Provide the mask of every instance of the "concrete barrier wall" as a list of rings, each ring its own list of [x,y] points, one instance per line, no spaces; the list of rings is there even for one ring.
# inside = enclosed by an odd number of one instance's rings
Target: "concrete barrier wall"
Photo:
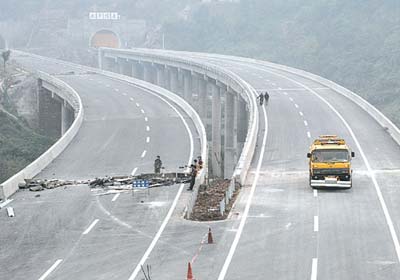
[[[76,135],[83,121],[83,108],[81,100],[79,96],[74,89],[62,81],[54,77],[42,72],[38,73],[38,78],[39,78],[46,82],[56,86],[59,90],[58,94],[65,97],[66,99],[76,111],[76,117],[73,123],[66,133],[51,147],[37,159],[22,170],[0,185],[0,195],[2,199],[7,199],[18,190],[18,184],[24,182],[24,179],[32,178],[42,171],[46,167],[64,150]]]

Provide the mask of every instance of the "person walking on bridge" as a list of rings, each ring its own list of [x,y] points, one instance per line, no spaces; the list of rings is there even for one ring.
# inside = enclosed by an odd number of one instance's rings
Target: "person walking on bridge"
[[[160,173],[162,166],[162,162],[159,155],[158,157],[157,155],[157,157],[154,163],[154,173],[156,174],[160,174]]]
[[[260,106],[262,106],[264,102],[264,94],[261,92],[257,98],[258,100],[259,98]]]
[[[268,105],[269,97],[270,97],[267,91],[265,91],[264,97],[266,105]]]

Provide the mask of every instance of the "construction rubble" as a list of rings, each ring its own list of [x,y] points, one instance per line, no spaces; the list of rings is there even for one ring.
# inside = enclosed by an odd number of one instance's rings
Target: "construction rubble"
[[[49,180],[35,179],[25,179],[25,182],[19,184],[19,189],[28,189],[33,192],[42,191],[46,189],[52,189],[62,187],[82,185],[87,185],[93,189],[114,190],[124,191],[131,190],[135,187],[137,182],[144,183],[146,188],[151,188],[174,185],[175,184],[187,183],[191,180],[189,174],[185,173],[164,173],[158,174],[151,173],[147,174],[143,174],[136,176],[115,176],[111,177],[109,176],[83,181],[76,181],[53,179]]]
[[[227,213],[229,213],[236,196],[237,196],[237,190],[233,195],[234,199],[231,200],[230,204],[226,206],[225,210],[224,215],[221,215],[220,206],[220,202],[225,198],[225,194],[230,185],[231,180],[215,179],[207,185],[200,185],[199,191],[196,202],[191,217],[192,220],[201,221],[207,221],[222,220],[226,218]],[[236,190],[240,188],[240,184],[236,182]]]

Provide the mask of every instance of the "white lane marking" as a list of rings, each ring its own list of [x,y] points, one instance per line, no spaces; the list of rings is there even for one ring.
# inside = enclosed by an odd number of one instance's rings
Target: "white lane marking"
[[[287,92],[283,92],[283,94],[287,96],[289,94]]]
[[[142,108],[141,110],[141,113],[144,114],[145,114],[145,112]]]
[[[134,100],[131,96],[130,101],[132,101],[133,103]]]
[[[150,131],[150,127],[148,126],[146,126],[146,131]]]
[[[289,98],[289,99],[292,103],[294,101],[292,97]]]
[[[318,196],[318,192],[317,189],[314,189],[313,192],[314,197],[317,197]]]
[[[136,166],[136,169],[135,167],[131,173],[132,176],[134,176],[138,168]]]
[[[147,152],[148,151],[144,150],[141,156],[141,158],[144,158]]]
[[[127,96],[127,93],[122,93],[123,96]],[[133,99],[133,98],[132,97],[132,99]]]
[[[164,220],[159,229],[148,248],[137,265],[135,269],[129,278],[129,280],[134,280],[140,271],[145,262],[156,245],[167,225],[176,207],[185,185],[181,184],[177,194]],[[178,115],[182,121],[188,133],[190,140],[190,148],[189,159],[187,165],[191,163],[193,159],[194,147],[194,143],[193,136],[188,124],[180,112],[168,101],[164,98],[148,90],[145,89],[143,90],[161,99],[173,109]]]
[[[148,118],[147,117],[144,118],[146,123],[147,121],[148,123]]]
[[[150,141],[150,137],[147,137],[146,139],[146,143],[149,143]]]
[[[99,219],[95,219],[91,224],[83,233],[83,235],[87,235],[94,227],[99,221]]]
[[[47,278],[57,267],[63,260],[62,259],[58,259],[42,276],[37,280],[43,280]]]
[[[140,107],[140,104],[138,103],[135,104],[137,105],[135,106]]]
[[[114,90],[117,92],[119,92],[119,89],[115,88]]]
[[[227,257],[226,258],[223,266],[218,277],[218,280],[224,280],[229,267],[238,244],[245,225],[247,219],[257,183],[259,178],[261,166],[263,161],[265,150],[268,132],[268,121],[266,111],[264,106],[263,108],[263,112],[265,123],[265,128],[260,155],[259,161],[258,161],[256,170],[255,175],[246,204],[245,209],[241,218],[240,223],[233,242],[231,246]]]
[[[273,86],[276,86],[276,83],[272,83]]]
[[[112,198],[112,202],[115,202],[118,198],[120,195],[120,193],[119,193],[115,194],[116,195]]]
[[[280,87],[278,87],[278,90],[282,90],[282,88]]]
[[[307,135],[308,136],[306,137],[311,138],[311,134],[308,130]]]
[[[318,232],[319,230],[319,220],[318,216],[314,216],[314,232]]]
[[[307,126],[308,126],[308,123],[305,119],[304,121],[304,125]]]
[[[346,127],[354,141],[360,153],[364,163],[366,166],[369,174],[374,186],[386,220],[392,239],[395,249],[398,261],[400,263],[400,244],[394,226],[392,219],[390,215],[385,201],[383,197],[382,192],[378,183],[376,179],[375,174],[372,169],[368,160],[359,142],[352,129],[348,123],[340,113],[324,98],[317,93],[317,92],[306,85],[302,84],[302,83],[288,77],[259,67],[253,67],[258,70],[262,69],[266,72],[282,77],[296,84],[301,86],[313,94],[326,104],[339,118]]]
[[[300,116],[304,116],[303,112],[299,111],[301,112],[299,112]]]
[[[5,207],[14,200],[12,199],[7,199],[7,200],[0,204],[0,209]]]
[[[298,108],[299,108],[298,104],[294,104],[295,107]]]
[[[313,258],[312,261],[312,267],[311,276],[311,280],[317,280],[317,274],[318,260],[317,258]]]

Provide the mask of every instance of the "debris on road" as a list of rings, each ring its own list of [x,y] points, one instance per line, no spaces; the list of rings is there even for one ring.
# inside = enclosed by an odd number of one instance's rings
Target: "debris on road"
[[[225,194],[230,185],[230,180],[224,179],[215,179],[208,185],[202,185],[200,186],[196,202],[191,217],[192,220],[201,221],[206,221],[221,220],[225,219],[230,210],[235,199],[232,199],[229,205],[226,207],[224,215],[221,215],[220,206],[220,202],[225,198]],[[239,183],[237,183],[236,189],[237,191],[240,187]],[[236,190],[232,197],[236,197],[237,193]]]

